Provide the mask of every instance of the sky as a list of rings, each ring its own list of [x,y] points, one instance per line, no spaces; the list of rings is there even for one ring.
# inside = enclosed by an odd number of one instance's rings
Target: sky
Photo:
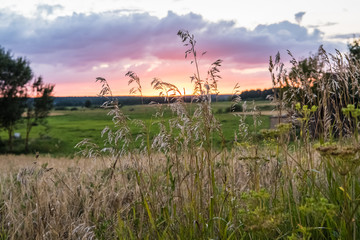
[[[155,77],[178,86],[188,94],[192,94],[192,84],[190,78],[196,70],[191,57],[185,58],[186,48],[177,35],[178,29],[186,30],[193,34],[197,42],[196,47],[198,53],[207,52],[200,59],[199,63],[201,79],[205,79],[211,63],[219,59],[224,60],[220,69],[221,78],[218,85],[221,94],[231,94],[237,82],[242,90],[271,88],[271,81],[268,69],[269,58],[279,52],[286,62],[289,49],[298,60],[317,52],[318,46],[323,45],[328,52],[332,52],[336,49],[347,52],[347,44],[360,37],[359,16],[360,0],[304,0],[300,1],[288,0],[254,0],[250,1],[236,0],[104,0],[98,1],[62,0],[1,0],[0,11],[0,46],[12,52],[15,57],[22,56],[28,59],[35,76],[42,76],[45,82],[55,84],[55,96],[96,96],[100,91],[101,85],[95,82],[96,77],[102,77],[108,80],[114,95],[128,95],[131,87],[125,74],[129,71],[134,71],[140,78],[144,95],[158,95],[157,91],[153,90],[150,83]]]

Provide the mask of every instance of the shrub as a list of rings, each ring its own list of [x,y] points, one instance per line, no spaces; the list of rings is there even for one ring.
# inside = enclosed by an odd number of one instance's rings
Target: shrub
[[[243,110],[243,109],[242,105],[238,104],[236,104],[232,106],[225,109],[225,112],[242,112]]]

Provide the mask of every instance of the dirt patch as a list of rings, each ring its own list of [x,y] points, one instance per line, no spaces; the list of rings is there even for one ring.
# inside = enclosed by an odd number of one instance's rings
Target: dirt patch
[[[65,113],[63,112],[59,112],[55,111],[57,112],[51,112],[47,115],[50,116],[56,116],[65,115]],[[26,117],[27,115],[27,114],[25,111],[22,115],[22,117]]]
[[[56,116],[65,115],[65,113],[63,112],[51,112],[50,111],[49,116]]]
[[[267,110],[267,111],[249,112],[236,112],[237,114],[246,115],[250,115],[259,114],[265,116],[276,116],[278,115],[278,111],[271,110]]]

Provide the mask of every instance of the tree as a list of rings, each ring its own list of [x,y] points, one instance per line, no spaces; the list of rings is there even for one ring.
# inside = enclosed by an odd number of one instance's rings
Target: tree
[[[26,86],[33,77],[32,71],[27,60],[21,57],[15,58],[12,55],[10,51],[5,51],[5,49],[0,47],[0,127],[5,129],[8,133],[9,139],[8,143],[9,145],[9,150],[12,151],[13,145],[13,134],[15,125],[18,120],[21,119],[22,114],[24,111],[26,106],[27,92]]]
[[[86,108],[90,108],[92,104],[90,100],[86,100],[84,104],[84,105]]]
[[[45,119],[48,115],[53,106],[53,97],[51,96],[54,89],[54,85],[50,84],[45,85],[43,82],[42,77],[40,77],[34,81],[32,85],[32,90],[35,96],[34,101],[28,101],[27,107],[26,120],[26,130],[25,147],[25,151],[30,150],[28,145],[30,132],[33,126],[40,124],[46,124]]]
[[[360,61],[360,39],[356,39],[358,40],[354,40],[351,44],[348,44],[348,48],[350,53],[350,56],[354,59],[356,59]]]

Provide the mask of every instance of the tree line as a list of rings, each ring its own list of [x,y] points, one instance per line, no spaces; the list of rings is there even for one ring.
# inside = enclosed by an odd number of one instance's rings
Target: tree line
[[[54,105],[55,109],[63,109],[60,107],[98,107],[102,105],[107,99],[99,97],[88,97],[54,97]],[[114,98],[116,98],[121,106],[141,104],[143,99],[143,104],[158,103],[162,104],[167,102],[164,97],[152,96],[147,97],[147,96],[142,97],[136,96],[118,96]],[[246,90],[241,92],[240,96],[242,100],[266,100],[268,96],[273,94],[273,89],[265,89],[263,90],[259,89],[256,90]],[[222,95],[212,95],[212,102],[221,101],[231,101],[234,95],[227,94]],[[185,102],[191,102],[192,96],[185,96],[184,99]]]

